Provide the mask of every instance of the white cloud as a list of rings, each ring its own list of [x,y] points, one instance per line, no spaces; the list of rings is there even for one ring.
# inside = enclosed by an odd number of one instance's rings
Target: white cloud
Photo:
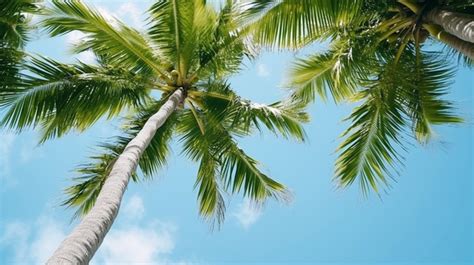
[[[28,248],[27,241],[29,233],[29,229],[24,223],[18,222],[12,222],[7,224],[3,230],[3,234],[0,237],[0,246],[4,246],[7,245],[13,249],[12,256],[15,260],[19,260],[28,253]]]
[[[257,65],[257,75],[261,77],[268,77],[270,75],[270,71],[266,65],[261,63],[260,63],[258,64]]]
[[[236,218],[239,223],[239,224],[243,226],[243,228],[247,229],[252,225],[258,221],[258,220],[261,216],[262,212],[261,208],[250,200],[245,198],[243,202],[239,204],[237,211],[232,215],[236,217]]]
[[[173,236],[176,229],[173,225],[164,224],[158,221],[155,221],[145,227],[136,225],[128,226],[123,229],[117,229],[110,232],[105,239],[94,260],[96,262],[100,264],[134,263],[147,264],[165,264],[164,254],[170,254],[174,248],[175,244]]]
[[[123,19],[127,19],[127,17],[130,19],[134,27],[141,28],[143,27],[142,22],[142,13],[143,13],[134,3],[130,2],[126,2],[119,6],[117,13],[117,16]]]
[[[158,220],[144,221],[142,217],[145,211],[141,197],[135,195],[125,202],[124,210],[106,237],[91,263],[92,264],[141,264],[157,265],[180,264],[187,264],[183,262],[170,261],[169,256],[175,248],[175,235],[178,229],[174,224],[163,222]],[[66,236],[66,225],[55,220],[51,216],[44,215],[33,223],[23,222],[11,222],[6,224],[0,237],[0,246],[9,248],[11,256],[3,258],[14,263],[37,264],[43,264]],[[122,217],[128,213],[134,213],[136,218],[135,223]]]
[[[16,138],[14,134],[5,132],[0,132],[0,181],[2,188],[10,186],[15,184],[15,180],[10,177],[11,172],[11,161],[12,149],[15,139]]]
[[[72,45],[72,46],[80,44],[86,38],[86,34],[83,33],[79,31],[72,31],[66,35],[66,42],[68,45]],[[89,63],[90,64],[94,63],[96,58],[93,52],[91,51],[86,51],[76,55],[76,58],[85,63]]]
[[[71,33],[66,34],[66,42],[71,45],[76,45],[78,44],[85,39],[86,35],[80,31],[74,30],[76,31],[69,32]]]
[[[130,219],[140,219],[143,217],[145,210],[142,198],[141,197],[137,195],[133,195],[123,207],[123,209],[121,212],[121,214]]]
[[[38,263],[44,264],[47,260],[64,238],[67,235],[64,231],[64,227],[56,221],[49,217],[41,217],[37,222],[35,226],[36,233],[32,242],[29,248],[29,255],[33,262]]]
[[[91,64],[96,62],[96,58],[94,53],[91,51],[87,51],[77,54],[77,59],[85,63]]]
[[[0,238],[0,245],[5,245],[11,247],[15,263],[36,264],[44,264],[47,259],[59,244],[65,235],[63,228],[59,223],[48,217],[42,216],[34,224],[30,224],[23,222],[17,222],[7,223],[4,234]]]

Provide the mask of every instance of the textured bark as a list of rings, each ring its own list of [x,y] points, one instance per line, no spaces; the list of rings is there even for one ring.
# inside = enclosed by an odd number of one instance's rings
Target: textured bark
[[[426,16],[429,22],[431,22],[440,26],[447,32],[453,35],[462,40],[472,43],[474,43],[474,16],[466,14],[453,12],[440,9],[432,9]]]
[[[183,91],[179,88],[157,112],[145,124],[135,138],[130,141],[115,163],[100,193],[94,206],[67,238],[61,244],[52,256],[47,262],[47,264],[88,264],[103,240],[113,223],[118,213],[123,195],[126,189],[131,175],[135,171],[141,156],[154,136],[158,128],[162,126],[167,119],[175,110],[184,97]]]
[[[425,25],[424,27],[429,31],[431,35],[435,37],[452,48],[457,50],[457,51],[473,60],[474,60],[474,43],[471,43],[458,38],[455,36],[448,33],[444,31],[440,28],[434,25]]]

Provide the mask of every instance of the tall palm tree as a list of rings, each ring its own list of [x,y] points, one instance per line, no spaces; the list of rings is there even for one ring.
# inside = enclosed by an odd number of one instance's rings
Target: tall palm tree
[[[278,102],[268,105],[253,103],[236,95],[226,80],[227,76],[238,71],[244,57],[252,55],[240,31],[240,19],[244,17],[242,9],[232,1],[227,1],[218,12],[203,0],[164,0],[155,2],[149,10],[149,27],[146,33],[139,32],[117,20],[108,21],[96,10],[77,0],[64,1],[54,0],[42,24],[53,37],[77,30],[87,35],[73,50],[77,52],[92,50],[97,57],[97,65],[91,65],[80,62],[76,64],[64,64],[44,57],[31,58],[18,92],[4,103],[9,107],[1,124],[19,130],[30,127],[42,127],[44,140],[61,136],[72,130],[85,130],[102,117],[112,118],[124,112],[128,113],[122,134],[112,142],[101,145],[103,153],[92,157],[93,161],[80,167],[78,183],[67,189],[68,198],[65,205],[78,207],[77,215],[84,215],[80,223],[62,243],[47,264],[87,264],[100,245],[118,213],[122,197],[130,180],[138,180],[137,167],[142,171],[145,178],[149,178],[166,162],[171,136],[180,135],[185,155],[200,163],[196,181],[200,213],[205,217],[222,223],[226,204],[221,192],[240,193],[261,204],[269,197],[286,200],[289,195],[285,187],[264,174],[258,167],[258,162],[247,154],[238,146],[236,138],[248,135],[256,129],[267,128],[277,134],[303,140],[305,135],[300,123],[308,120],[302,104],[291,102]],[[154,98],[155,92],[162,92],[160,100]]]
[[[337,102],[347,101],[359,104],[347,119],[353,122],[343,134],[344,139],[338,149],[339,156],[336,162],[335,179],[341,187],[346,187],[358,180],[364,193],[371,189],[379,193],[380,186],[387,187],[391,178],[398,173],[396,164],[402,162],[401,153],[405,152],[406,141],[412,136],[421,143],[426,143],[433,135],[433,125],[462,122],[453,113],[452,103],[443,99],[454,72],[450,60],[442,53],[425,50],[423,44],[433,25],[425,16],[431,18],[433,10],[462,9],[472,15],[472,4],[468,1],[368,1],[342,0],[338,1],[322,0],[284,0],[280,1],[258,0],[252,5],[254,20],[250,27],[254,41],[268,47],[298,49],[317,41],[325,41],[329,47],[327,51],[296,60],[290,74],[290,83],[293,99],[308,103],[314,101],[317,95],[324,99],[330,96]],[[464,43],[465,50],[453,45],[466,60],[467,64],[471,63],[474,44],[465,40],[457,39],[456,43]],[[467,28],[464,35],[469,37],[471,25],[464,20],[460,25]],[[414,12],[408,3],[415,4],[421,9]],[[440,22],[441,27],[450,27]],[[458,38],[444,31],[453,38]],[[440,37],[437,32],[434,37]]]

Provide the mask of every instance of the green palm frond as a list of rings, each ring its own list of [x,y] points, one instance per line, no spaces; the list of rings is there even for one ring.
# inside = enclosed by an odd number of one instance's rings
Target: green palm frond
[[[25,57],[25,53],[23,49],[30,36],[31,32],[34,27],[31,23],[31,15],[40,13],[41,10],[40,1],[34,0],[10,0],[0,2],[0,88],[0,108],[4,107],[11,97],[18,93],[21,77],[20,72],[22,69]]]
[[[261,9],[264,14],[260,16],[253,26],[252,34],[255,41],[267,47],[282,48],[299,48],[319,38],[329,37],[338,28],[351,22],[351,20],[361,14],[360,10],[364,1],[344,0],[340,1],[324,0],[278,0],[270,1],[266,0],[260,1],[256,0],[252,12],[259,14],[255,10]]]
[[[404,60],[404,67],[415,70],[406,75],[410,81],[408,86],[404,91],[404,96],[407,100],[406,104],[408,114],[413,122],[413,132],[417,140],[422,143],[427,142],[432,136],[432,126],[441,124],[458,123],[464,121],[453,113],[453,104],[441,97],[447,94],[447,89],[454,75],[454,69],[447,64],[443,60],[439,60],[440,54],[425,52],[419,55],[421,58],[417,59],[415,55],[405,54],[408,58]]]
[[[201,161],[201,174],[197,181],[200,191],[198,195],[201,207],[201,214],[206,217],[218,216],[217,221],[221,221],[220,217],[225,205],[221,201],[220,189],[234,193],[242,192],[244,196],[248,197],[257,202],[262,202],[271,197],[284,200],[288,199],[289,194],[285,187],[267,176],[258,169],[257,161],[246,154],[237,144],[230,134],[229,124],[229,118],[233,115],[233,111],[217,112],[208,109],[198,111],[199,119],[204,125],[206,129],[203,133],[200,129],[196,114],[191,111],[186,111],[181,117],[178,129],[181,135],[181,140],[184,154],[195,161]],[[234,131],[244,131],[245,129],[239,129],[233,128]],[[210,178],[214,176],[214,179],[204,179],[204,177]],[[206,162],[212,165],[205,166]],[[237,127],[240,125],[234,124],[233,126]]]
[[[235,3],[228,1],[218,12],[214,9],[200,0],[187,1],[181,0],[164,0],[156,2],[150,9],[150,25],[148,33],[152,42],[163,50],[174,64],[174,68],[180,71],[180,75],[184,78],[192,78],[196,76],[203,78],[210,76],[216,77],[223,76],[238,70],[244,54],[246,54],[242,39],[237,30],[239,14]]]
[[[166,78],[166,73],[163,68],[167,58],[158,58],[154,55],[160,50],[153,49],[146,39],[136,30],[127,26],[122,22],[117,19],[109,21],[97,11],[78,0],[69,0],[65,1],[53,0],[53,7],[47,10],[47,16],[42,22],[42,26],[44,26],[51,36],[56,36],[66,34],[76,30],[83,32],[86,36],[81,43],[79,43],[75,49],[76,52],[82,52],[90,49],[98,55],[107,57],[109,63],[125,68],[133,68],[136,72],[149,73],[155,72]]]
[[[211,27],[216,15],[204,1],[196,0],[187,1],[183,0],[161,0],[153,4],[149,11],[151,25],[148,32],[152,41],[158,46],[164,49],[174,63],[175,67],[180,73],[182,77],[186,77],[193,63],[193,59],[196,57],[195,53],[200,42],[204,40],[201,35],[206,33]]]
[[[363,100],[362,104],[354,110],[349,118],[353,122],[343,135],[346,137],[338,149],[340,153],[336,163],[336,179],[342,187],[347,187],[358,178],[363,192],[367,193],[371,188],[378,193],[380,185],[389,185],[388,178],[393,176],[396,171],[395,164],[403,162],[399,153],[405,150],[405,145],[404,135],[409,133],[411,128],[414,137],[421,143],[425,143],[432,137],[432,125],[459,123],[462,119],[453,114],[453,104],[443,98],[453,75],[453,69],[436,53],[424,52],[417,54],[413,46],[409,45],[399,60],[395,60],[396,49],[391,58],[387,58],[385,62],[381,63],[376,78],[361,83],[368,88],[358,93],[357,98]]]
[[[374,70],[379,66],[377,61],[385,47],[378,47],[374,45],[374,37],[368,34],[360,33],[360,36],[353,36],[352,34],[340,35],[337,40],[332,41],[330,48],[327,52],[315,54],[306,58],[297,59],[291,70],[289,84],[293,99],[307,103],[313,102],[318,94],[325,101],[330,95],[336,103],[349,99],[357,90],[363,80],[367,80]]]
[[[219,174],[219,162],[209,154],[207,154],[202,157],[197,175],[197,179],[195,184],[195,188],[198,187],[198,193],[199,213],[211,223],[212,227],[216,224],[219,226],[224,221],[226,208],[225,200],[222,194],[222,190],[220,182],[221,178]]]
[[[7,47],[22,48],[29,39],[29,33],[33,27],[30,22],[31,18],[31,14],[36,14],[40,12],[41,8],[39,0],[9,0],[0,2],[0,48]]]
[[[309,122],[309,115],[304,111],[305,105],[300,102],[286,101],[281,101],[270,104],[264,104],[254,103],[248,100],[237,100],[233,102],[231,107],[232,115],[230,119],[234,121],[232,127],[237,127],[237,129],[242,129],[246,132],[250,132],[254,127],[261,131],[263,126],[277,135],[281,135],[286,138],[292,137],[303,142],[307,136],[301,124]]]
[[[1,47],[0,50],[0,91],[0,109],[8,105],[8,104],[14,96],[22,90],[19,87],[21,82],[21,78],[20,71],[22,68],[24,57],[24,52],[15,48],[5,47]]]
[[[379,185],[387,185],[388,181],[387,176],[393,175],[393,164],[399,160],[399,150],[393,144],[398,144],[403,148],[403,144],[401,134],[405,121],[403,115],[403,106],[400,101],[395,84],[388,80],[382,78],[373,82],[372,86],[365,91],[361,92],[359,96],[363,98],[365,102],[354,110],[348,119],[352,120],[352,124],[343,134],[346,138],[338,148],[339,156],[336,162],[336,173],[335,178],[339,185],[343,187],[349,186],[357,179],[359,179],[361,189],[366,194],[371,188],[377,192],[379,191]]]
[[[242,38],[243,34],[239,26],[243,17],[240,11],[242,7],[232,1],[227,1],[220,11],[214,23],[213,27],[209,30],[209,35],[205,37],[199,51],[198,66],[197,73],[204,78],[208,77],[219,78],[232,74],[240,70],[240,66],[244,55],[253,58],[254,54],[251,46],[244,43]]]
[[[223,141],[228,141],[229,149],[222,154],[222,159],[221,172],[224,176],[227,189],[231,189],[233,193],[242,192],[244,196],[249,198],[256,202],[263,203],[267,198],[271,197],[276,199],[285,201],[289,200],[291,195],[284,185],[281,184],[272,179],[258,169],[258,162],[254,159],[246,154],[243,150],[238,147],[236,143],[229,138],[224,138]]]
[[[114,163],[126,146],[135,136],[140,130],[148,118],[152,116],[164,101],[162,100],[138,111],[136,115],[128,118],[123,129],[123,135],[115,138],[115,141],[105,144],[100,145],[103,154],[91,156],[92,162],[82,165],[75,171],[80,175],[73,179],[76,183],[65,190],[67,198],[63,203],[65,206],[77,208],[74,217],[79,217],[88,213],[95,203],[98,195],[107,178]],[[141,171],[146,179],[152,178],[166,163],[170,150],[169,145],[172,137],[173,131],[177,123],[177,114],[172,114],[156,133],[148,146],[143,153],[139,162],[139,167]],[[139,181],[139,175],[135,173],[131,178],[135,182]]]
[[[84,130],[89,127],[102,117],[112,118],[128,107],[135,107],[140,105],[148,98],[146,84],[150,82],[125,69],[105,66],[93,66],[82,63],[71,65],[66,65],[45,57],[31,58],[31,63],[26,66],[32,74],[25,77],[21,89],[11,96],[4,98],[3,104],[10,107],[1,122],[2,125],[19,130],[32,126],[32,127],[43,126],[43,140],[63,135],[72,129]]]
[[[169,0],[159,0],[154,3],[149,10],[150,16],[150,26],[148,33],[152,41],[168,55],[178,71],[184,76],[187,72],[186,66],[190,66],[182,60],[188,60],[189,58],[185,56],[186,50],[184,41],[189,37],[190,45],[195,45],[195,36],[192,31],[196,8],[195,5],[197,1]],[[194,51],[191,47],[190,52]],[[185,33],[191,33],[187,36]]]
[[[250,101],[237,96],[227,82],[215,82],[200,84],[205,91],[199,92],[190,92],[191,98],[197,100],[202,108],[208,110],[215,115],[215,119],[221,120],[228,131],[238,134],[247,135],[251,133],[255,128],[261,131],[264,127],[277,135],[280,135],[286,138],[294,138],[304,142],[306,134],[301,124],[309,122],[309,115],[305,111],[306,105],[299,101],[294,101],[288,100],[275,102],[271,104],[263,104]],[[198,95],[197,98],[192,95]]]
[[[474,60],[465,55],[461,53],[457,50],[447,45],[445,45],[444,48],[444,52],[446,53],[445,57],[446,57],[448,61],[451,58],[456,58],[459,64],[471,69],[474,68]]]

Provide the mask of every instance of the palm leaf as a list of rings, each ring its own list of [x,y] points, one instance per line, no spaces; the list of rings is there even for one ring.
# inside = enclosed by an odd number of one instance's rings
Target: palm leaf
[[[324,53],[316,54],[303,59],[297,59],[291,71],[291,78],[289,84],[291,88],[292,96],[294,100],[301,101],[306,103],[313,102],[318,94],[324,100],[330,95],[336,103],[347,99],[354,95],[362,80],[367,80],[374,68],[378,66],[376,56],[378,52],[375,47],[371,47],[373,43],[368,36],[364,35],[356,38],[340,36],[340,39],[332,44],[330,50]]]
[[[417,59],[415,54],[409,54],[407,50],[406,58],[404,61],[404,67],[415,70],[406,76],[410,81],[406,87],[404,96],[407,100],[407,111],[413,122],[413,132],[417,140],[422,143],[426,143],[432,137],[433,131],[432,126],[441,124],[458,123],[462,122],[462,119],[456,116],[453,112],[453,103],[441,98],[447,94],[447,89],[454,76],[454,69],[448,65],[445,61],[439,59],[440,55],[436,53],[423,52],[417,56],[422,57]]]
[[[350,126],[344,133],[345,139],[338,148],[339,156],[336,162],[336,173],[335,178],[341,187],[348,187],[358,178],[362,192],[366,193],[371,189],[379,193],[379,185],[389,185],[387,176],[391,177],[394,171],[394,163],[400,162],[400,149],[403,150],[403,139],[401,134],[406,124],[400,90],[400,83],[393,68],[386,66],[376,79],[367,82],[367,89],[360,92],[358,97],[364,100],[360,106],[356,107],[348,119],[353,120]],[[396,143],[400,148],[395,147]]]
[[[263,13],[254,24],[252,33],[255,41],[267,47],[280,48],[299,48],[317,39],[330,36],[338,27],[350,23],[353,18],[361,14],[360,9],[364,1],[345,0],[341,1],[321,0],[276,0],[272,1],[265,0],[261,1],[255,1],[253,12],[259,14],[256,10],[261,9]]]
[[[66,65],[45,57],[31,58],[31,63],[27,65],[27,69],[33,74],[24,77],[24,84],[15,94],[5,98],[3,104],[10,106],[1,123],[2,125],[19,130],[32,126],[36,127],[40,125],[44,128],[43,140],[62,135],[73,129],[83,130],[89,127],[102,117],[112,118],[117,115],[125,108],[138,106],[148,98],[146,84],[150,82],[125,69],[119,69],[105,65],[99,66],[93,66],[82,63],[71,65]]]
[[[197,184],[200,188],[198,195],[201,207],[201,214],[206,217],[221,216],[220,212],[224,209],[220,199],[219,186],[225,191],[236,193],[241,192],[246,196],[257,202],[262,202],[271,197],[286,200],[289,198],[289,194],[285,187],[267,176],[258,169],[257,162],[243,151],[232,138],[227,127],[229,124],[227,114],[232,115],[232,112],[216,112],[207,110],[198,112],[200,122],[204,122],[206,130],[204,134],[200,129],[196,115],[191,111],[187,111],[181,116],[180,123],[178,130],[181,134],[181,139],[184,154],[195,161],[201,161],[201,165],[200,170],[204,171],[199,173]],[[204,175],[208,178],[214,177],[214,179],[204,179]]]
[[[42,24],[50,34],[52,36],[56,36],[66,34],[76,30],[81,31],[87,35],[84,39],[75,49],[76,52],[82,52],[90,49],[100,56],[107,56],[109,63],[125,68],[133,68],[136,72],[149,73],[156,72],[164,78],[168,77],[162,66],[166,61],[166,58],[158,58],[154,55],[160,50],[153,49],[145,38],[137,31],[127,26],[116,18],[112,21],[108,21],[105,17],[95,10],[82,2],[77,0],[68,0],[66,1],[54,0],[53,5],[47,12],[48,16],[43,20]]]

